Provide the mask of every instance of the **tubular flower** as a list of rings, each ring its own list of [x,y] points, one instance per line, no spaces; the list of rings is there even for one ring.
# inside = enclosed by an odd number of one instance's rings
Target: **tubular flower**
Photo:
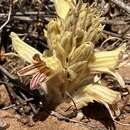
[[[30,83],[30,88],[32,89],[36,89],[41,82],[48,80],[51,75],[55,75],[55,73],[56,71],[61,69],[61,67],[60,63],[56,57],[55,56],[46,58],[45,57],[43,61],[42,54],[34,48],[30,46],[21,40],[18,36],[18,35],[12,32],[10,36],[12,40],[14,49],[15,49],[20,56],[28,62],[31,63],[31,64],[25,67],[18,71],[18,75],[21,76],[33,75],[33,77]]]
[[[121,98],[120,93],[110,89],[103,85],[98,83],[94,83],[93,78],[94,80],[95,73],[98,74],[105,73],[113,76],[119,83],[122,87],[126,87],[121,76],[117,73],[115,69],[119,68],[120,63],[123,55],[126,49],[126,45],[124,44],[118,48],[114,50],[110,51],[101,51],[95,46],[98,42],[102,35],[101,33],[104,27],[101,23],[103,19],[99,10],[93,5],[89,7],[80,0],[77,5],[74,0],[58,0],[54,0],[55,5],[58,17],[50,21],[47,26],[47,30],[44,30],[44,33],[47,39],[49,50],[45,50],[42,54],[35,49],[31,47],[21,40],[16,34],[12,32],[10,36],[11,37],[13,46],[16,52],[23,58],[31,64],[18,72],[21,76],[29,75],[33,75],[31,82],[31,88],[35,88],[40,82],[41,86],[44,82],[47,87],[48,95],[53,99],[59,99],[59,95],[62,96],[64,95],[66,91],[71,94],[77,106],[80,108],[86,105],[90,102],[96,101],[103,104],[107,107],[113,108],[111,111],[117,112],[116,106],[118,102]]]

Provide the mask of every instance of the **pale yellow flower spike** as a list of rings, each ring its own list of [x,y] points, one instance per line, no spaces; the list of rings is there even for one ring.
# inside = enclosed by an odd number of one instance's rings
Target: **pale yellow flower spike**
[[[33,58],[35,54],[39,54],[40,63],[44,65],[40,67],[42,68],[46,67],[47,71],[43,69],[43,72],[37,72],[33,75],[32,82],[30,83],[33,88],[36,88],[36,85],[40,83],[42,88],[47,92],[50,102],[61,102],[64,97],[66,91],[70,93],[77,106],[79,109],[85,106],[90,102],[96,101],[105,105],[111,115],[112,112],[116,113],[119,112],[115,108],[118,104],[121,98],[121,93],[117,92],[99,84],[93,82],[94,74],[99,72],[99,74],[104,73],[111,75],[119,82],[120,86],[125,87],[125,83],[121,77],[116,71],[119,67],[124,53],[126,49],[126,44],[124,44],[118,48],[112,51],[98,50],[95,45],[99,43],[98,40],[102,37],[101,33],[104,27],[100,22],[104,20],[100,15],[100,11],[94,6],[87,6],[87,4],[83,4],[82,0],[75,6],[76,4],[75,0],[54,0],[56,11],[59,18],[56,18],[50,21],[47,27],[47,31],[44,30],[45,34],[47,38],[49,50],[46,51],[43,55],[38,51],[25,43],[14,33],[12,32],[10,36],[12,40],[13,47],[18,54],[27,61],[31,63]],[[30,74],[32,71],[39,70],[39,63],[38,65],[32,64],[22,70],[22,72],[27,72],[23,74]],[[51,70],[51,74],[47,72]],[[74,9],[73,10],[69,12],[70,9]]]

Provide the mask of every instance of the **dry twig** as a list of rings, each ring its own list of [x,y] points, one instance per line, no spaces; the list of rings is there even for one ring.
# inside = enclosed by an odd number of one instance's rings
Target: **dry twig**
[[[111,0],[112,2],[123,9],[128,13],[130,13],[130,6],[124,3],[123,1],[119,0]]]
[[[12,5],[10,4],[9,10],[8,17],[4,24],[0,27],[0,31],[7,25],[10,19],[11,14],[12,10]]]

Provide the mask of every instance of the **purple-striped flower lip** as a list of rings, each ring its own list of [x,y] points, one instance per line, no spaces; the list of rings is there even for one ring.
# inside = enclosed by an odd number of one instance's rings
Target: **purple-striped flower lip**
[[[41,60],[40,56],[37,54],[36,53],[33,57],[33,64],[31,64],[25,67],[18,71],[18,75],[20,76],[24,76],[31,75],[33,76],[30,82],[30,89],[33,90],[38,88],[39,84],[40,83],[45,81],[50,74],[51,70],[46,66],[45,62]]]

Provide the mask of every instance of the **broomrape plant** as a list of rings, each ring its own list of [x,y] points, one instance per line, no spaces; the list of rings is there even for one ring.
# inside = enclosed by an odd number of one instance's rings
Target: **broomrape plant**
[[[16,52],[25,60],[31,64],[22,69],[18,71],[19,76],[33,75],[32,79],[30,83],[30,89],[36,89],[40,83],[40,85],[46,92],[51,101],[56,103],[62,101],[66,91],[71,94],[77,108],[79,109],[87,105],[88,103],[96,101],[100,103],[104,104],[109,111],[112,118],[115,116],[119,115],[119,110],[117,104],[120,101],[121,97],[120,93],[104,86],[99,82],[94,82],[95,74],[99,74],[104,73],[108,74],[112,76],[119,82],[120,86],[125,87],[124,81],[121,76],[117,73],[115,69],[119,67],[121,59],[126,49],[126,45],[124,44],[118,48],[114,50],[110,51],[99,51],[95,46],[98,42],[101,37],[102,37],[101,33],[104,27],[101,23],[103,19],[99,10],[93,5],[89,6],[89,7],[80,0],[77,5],[74,0],[54,0],[56,10],[58,17],[51,19],[47,26],[47,30],[44,30],[44,33],[47,39],[49,50],[45,50],[42,55],[42,53],[28,45],[17,36],[13,31],[10,36],[11,37],[13,46]]]

